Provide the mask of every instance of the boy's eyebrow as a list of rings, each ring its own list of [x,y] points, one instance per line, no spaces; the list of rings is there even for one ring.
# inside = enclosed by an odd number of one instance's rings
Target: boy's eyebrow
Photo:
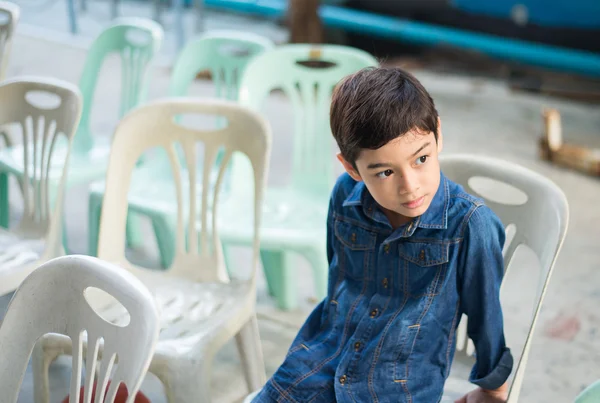
[[[389,168],[392,167],[391,163],[382,162],[380,163],[372,163],[367,166],[367,170],[368,169]],[[412,154],[409,158],[413,158],[415,156],[432,143],[430,142],[426,142],[428,143],[423,144],[419,149]]]
[[[423,144],[419,149],[412,154],[410,158],[414,157],[424,149],[430,145],[431,143],[432,142],[428,142],[424,144]]]
[[[384,168],[388,168],[392,166],[392,164],[390,163],[372,163],[367,166],[367,169],[373,169]]]

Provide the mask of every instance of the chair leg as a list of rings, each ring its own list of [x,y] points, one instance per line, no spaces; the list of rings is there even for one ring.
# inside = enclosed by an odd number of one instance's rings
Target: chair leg
[[[212,361],[212,356],[207,357],[202,357],[197,361],[201,363],[194,365],[188,362],[177,362],[175,369],[170,365],[170,373],[166,374],[155,374],[163,383],[168,403],[187,403],[191,402],[198,403],[208,403],[211,401],[210,396],[210,380]]]
[[[323,299],[326,295],[327,291],[329,268],[326,252],[325,250],[314,249],[307,251],[303,254],[308,261],[312,268],[316,297],[319,300]]]
[[[74,5],[75,0],[67,0],[67,10],[69,18],[69,22],[71,34],[77,34],[78,32],[77,19],[75,7],[75,3]]]
[[[274,297],[276,292],[275,289],[275,283],[278,282],[278,275],[277,271],[281,265],[281,261],[282,257],[278,253],[271,251],[261,250],[260,253],[264,273],[266,280],[268,292],[270,296]]]
[[[61,234],[62,238],[62,242],[65,253],[65,254],[69,254],[68,239],[67,227],[66,214],[63,214],[63,222]]]
[[[9,178],[8,173],[4,172],[0,172],[0,227],[7,228],[9,227],[10,216],[9,193]]]
[[[283,310],[292,310],[298,307],[298,302],[297,289],[294,284],[293,267],[290,263],[290,258],[288,254],[282,251],[266,250],[261,250],[261,258],[270,293],[274,296],[277,301],[278,307]]]
[[[183,47],[185,43],[185,25],[183,21],[183,0],[173,0],[173,10],[175,21],[175,33],[177,50],[180,51]]]
[[[61,353],[61,349],[51,348],[44,344],[44,338],[41,338],[35,346],[32,355],[32,368],[34,384],[34,403],[50,403],[49,375],[49,368],[53,361],[55,361]]]
[[[136,248],[144,246],[144,238],[143,233],[141,229],[141,217],[137,214],[132,212],[128,212],[127,217],[126,231],[126,235],[127,245],[131,248]]]
[[[113,19],[117,18],[119,13],[118,10],[118,0],[112,0],[111,3],[111,15],[112,19]]]
[[[196,0],[196,20],[195,29],[196,33],[200,33],[204,31],[204,0]]]
[[[230,277],[234,274],[233,268],[235,267],[234,263],[233,254],[229,245],[223,243],[222,246],[223,256],[225,265],[227,272]]]
[[[0,173],[0,227],[8,228],[10,223],[10,216],[9,193],[9,177],[8,173]],[[9,132],[7,126],[0,131],[0,136],[3,139],[5,147],[9,148],[13,146],[13,143]]]
[[[60,233],[61,240],[60,241],[62,244],[62,250],[65,254],[69,254],[68,240],[67,225],[67,216],[64,209],[65,205],[65,200],[63,200],[63,213],[61,218],[62,222]],[[58,195],[58,185],[55,183],[51,183],[49,191],[49,201],[50,207],[53,212],[56,205],[56,199]],[[19,181],[21,188],[22,195],[24,193],[23,189],[25,185],[26,187],[24,180]],[[68,190],[69,183],[67,183],[64,190],[65,194]],[[58,250],[53,253],[61,253],[61,248]]]
[[[261,344],[257,319],[254,315],[244,326],[236,336],[236,342],[244,371],[245,377],[250,393],[260,388],[265,384],[266,380],[264,361]]]
[[[155,0],[153,1],[154,7],[153,14],[153,18],[157,23],[161,23],[161,19],[162,9],[161,0]]]
[[[97,251],[99,236],[99,228],[101,215],[102,203],[102,196],[99,196],[91,192],[89,196],[88,219],[88,254],[91,256],[97,256]]]
[[[8,131],[4,130],[0,131],[0,137],[2,137],[4,141],[4,146],[8,148],[12,147],[13,145],[11,137]]]
[[[158,246],[161,264],[164,269],[170,267],[175,256],[175,237],[174,228],[167,219],[156,217],[152,217],[152,224]]]

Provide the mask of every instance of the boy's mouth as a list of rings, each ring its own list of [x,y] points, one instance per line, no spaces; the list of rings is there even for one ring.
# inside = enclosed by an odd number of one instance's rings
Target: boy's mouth
[[[403,203],[402,206],[409,209],[415,209],[419,207],[423,204],[425,197],[426,196],[423,196],[419,198],[406,203]]]

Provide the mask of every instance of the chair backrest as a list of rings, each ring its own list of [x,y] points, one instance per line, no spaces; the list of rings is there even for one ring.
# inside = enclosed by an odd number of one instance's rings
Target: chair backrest
[[[187,43],[177,58],[172,72],[169,92],[169,96],[186,96],[189,88],[198,73],[206,70],[210,71],[215,87],[215,97],[232,100],[237,100],[241,77],[248,63],[259,54],[274,47],[274,43],[267,38],[247,32],[227,31],[211,31]]]
[[[116,20],[97,37],[88,51],[80,82],[80,87],[84,100],[82,116],[74,148],[76,152],[86,152],[94,145],[90,130],[90,120],[94,94],[101,69],[106,57],[112,54],[119,54],[121,59],[121,88],[119,117],[123,116],[143,100],[147,86],[147,80],[150,63],[161,46],[163,38],[163,30],[159,24],[151,20],[142,18],[122,18]]]
[[[507,241],[504,248],[505,271],[509,269],[511,261],[518,246],[526,245],[536,254],[540,264],[537,293],[528,334],[524,345],[511,388],[508,402],[516,402],[519,396],[530,349],[533,334],[545,293],[551,277],[552,271],[567,232],[569,213],[567,199],[561,189],[546,177],[513,163],[493,158],[471,155],[451,155],[440,158],[442,170],[447,177],[464,187],[467,192],[483,198],[488,206],[498,215],[507,230]],[[526,199],[518,204],[507,204],[487,198],[472,187],[473,178],[485,178],[509,185],[526,195]],[[462,337],[457,333],[457,350],[465,349],[468,341],[463,331]],[[460,326],[466,329],[466,318],[462,318]],[[514,236],[510,237],[514,231]]]
[[[332,93],[335,86],[342,78],[363,68],[378,65],[377,60],[368,53],[358,49],[334,45],[315,45],[295,44],[281,46],[257,56],[248,66],[243,76],[239,99],[242,104],[258,110],[273,90],[282,90],[292,103],[294,119],[294,141],[292,163],[292,186],[313,194],[328,197],[335,179],[333,170],[332,141],[329,120],[329,111]],[[234,166],[232,174],[238,182],[238,176],[244,174]]]
[[[20,10],[18,6],[11,2],[0,1],[0,81],[4,80],[8,63],[12,42],[13,34],[19,19]]]
[[[150,363],[159,333],[159,313],[152,296],[146,287],[134,276],[123,269],[93,257],[72,255],[53,259],[33,271],[22,283],[13,296],[4,319],[0,326],[0,384],[0,403],[16,403],[19,391],[33,348],[39,339],[49,333],[57,333],[70,337],[73,348],[73,365],[70,392],[70,403],[80,402],[80,392],[82,365],[84,358],[86,366],[85,387],[85,401],[89,403],[94,380],[99,383],[95,402],[113,402],[120,383],[125,383],[132,401],[139,389]],[[95,289],[103,291],[118,301],[129,312],[129,323],[123,326],[109,323],[97,314],[88,302],[85,294]],[[104,401],[104,392],[115,363],[117,367]],[[87,332],[87,355],[83,352],[84,332]],[[102,350],[102,365],[98,366],[97,355]],[[99,375],[95,378],[97,368]]]
[[[225,169],[234,151],[246,156],[249,162],[248,171],[253,172],[254,194],[254,219],[254,255],[252,263],[252,281],[254,281],[259,252],[258,248],[262,198],[266,181],[271,141],[270,127],[260,115],[231,101],[195,98],[174,98],[160,100],[145,105],[127,115],[119,124],[114,134],[106,181],[106,186],[101,217],[98,250],[98,257],[125,265],[124,242],[127,206],[127,195],[136,161],[143,152],[154,147],[160,147],[167,152],[173,174],[177,204],[176,255],[168,273],[195,281],[227,281],[217,227],[217,206]],[[195,127],[178,125],[175,118],[184,114],[212,115],[226,119],[227,126],[217,129],[204,130]],[[201,180],[199,180],[196,166],[198,161],[202,161]],[[183,150],[184,158],[182,163],[176,152],[176,146]],[[215,163],[218,152],[223,154],[220,164]],[[198,146],[203,146],[203,156],[199,156]],[[183,193],[184,181],[190,191]],[[252,205],[252,197],[248,196],[247,206]]]
[[[48,245],[60,244],[60,239],[63,191],[67,173],[70,150],[80,117],[82,106],[82,99],[78,88],[73,84],[54,79],[35,77],[17,77],[0,83],[0,125],[17,124],[21,130],[12,132],[16,134],[20,131],[23,154],[14,156],[23,167],[22,189],[24,205],[23,217],[15,231],[31,237],[49,237]],[[63,171],[56,194],[50,194],[49,173],[55,170]],[[61,141],[67,142],[67,146],[59,148],[64,152],[55,155],[55,145]],[[51,205],[54,205],[54,213],[51,212]]]
[[[259,54],[274,47],[273,43],[270,39],[251,33],[226,30],[218,30],[206,33],[188,42],[178,56],[171,75],[169,93],[171,97],[187,96],[190,87],[199,72],[206,71],[210,72],[215,89],[214,97],[222,99],[237,100],[241,77],[248,63]],[[168,159],[163,153],[159,153],[153,162],[152,167],[159,176],[170,173],[165,167],[169,164]],[[222,124],[221,120],[217,119],[216,126]]]

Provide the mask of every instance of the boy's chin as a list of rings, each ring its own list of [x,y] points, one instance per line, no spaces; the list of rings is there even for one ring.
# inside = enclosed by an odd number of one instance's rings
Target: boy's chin
[[[415,218],[422,215],[426,212],[429,205],[425,206],[422,206],[416,209],[410,209],[402,208],[396,211],[396,213],[405,217],[410,218]]]
[[[407,218],[413,219],[423,214],[421,213],[423,212],[418,212],[414,210],[408,210],[410,211],[405,211],[399,212],[397,213]]]

